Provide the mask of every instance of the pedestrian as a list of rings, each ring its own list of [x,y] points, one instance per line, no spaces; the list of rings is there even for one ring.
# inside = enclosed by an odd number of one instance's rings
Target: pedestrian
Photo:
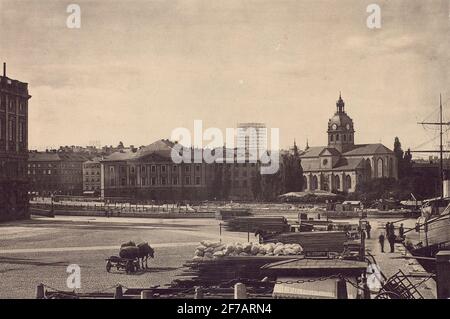
[[[390,246],[390,252],[393,253],[395,252],[395,240],[396,238],[395,233],[391,233],[388,235],[388,239]]]
[[[386,236],[389,237],[390,228],[390,224],[388,221],[385,226],[385,228]]]
[[[389,233],[393,235],[395,238],[395,227],[393,222],[391,222],[390,225],[390,229]]]
[[[379,236],[379,241],[381,249],[381,252],[384,253],[384,248],[385,236],[383,232],[381,232]]]
[[[404,230],[403,223],[402,223],[399,228],[399,234],[400,238],[402,238],[403,240],[404,236]]]
[[[371,230],[371,226],[369,222],[368,221],[366,226],[367,238],[370,239],[371,239],[371,232],[370,234]]]

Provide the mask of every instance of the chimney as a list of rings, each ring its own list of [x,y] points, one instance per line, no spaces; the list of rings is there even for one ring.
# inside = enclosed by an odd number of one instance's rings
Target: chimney
[[[3,66],[3,76],[6,77],[6,64],[4,61]]]

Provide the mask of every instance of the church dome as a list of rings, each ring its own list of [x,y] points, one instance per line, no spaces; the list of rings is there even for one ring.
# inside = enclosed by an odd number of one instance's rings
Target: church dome
[[[344,109],[345,105],[345,103],[342,99],[340,94],[339,99],[336,103],[337,109],[336,113],[333,116],[329,121],[328,124],[328,130],[331,131],[342,130],[349,131],[353,131],[353,121],[347,114]]]

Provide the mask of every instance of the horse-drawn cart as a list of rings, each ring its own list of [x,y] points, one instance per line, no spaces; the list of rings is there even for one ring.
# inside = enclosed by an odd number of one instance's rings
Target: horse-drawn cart
[[[127,274],[133,273],[139,269],[140,267],[138,258],[132,259],[126,258],[122,258],[118,256],[110,256],[110,257],[106,259],[106,271],[109,273],[114,266],[117,270],[125,270]]]

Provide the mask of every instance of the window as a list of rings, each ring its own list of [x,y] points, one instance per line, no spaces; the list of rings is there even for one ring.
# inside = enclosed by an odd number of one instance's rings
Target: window
[[[162,185],[166,185],[167,181],[166,182],[166,177],[162,177],[161,179],[161,183]]]
[[[9,122],[9,141],[13,141],[14,133],[14,123],[13,119],[10,119]]]
[[[195,167],[196,172],[200,172],[200,166],[198,163]]]
[[[126,180],[127,179],[123,178],[121,180],[121,185],[124,186],[126,185]]]
[[[383,169],[384,166],[383,159],[379,158],[377,162],[377,170],[378,176],[379,178],[383,177],[384,174]]]
[[[167,167],[166,165],[161,165],[161,171],[162,173],[166,173]]]
[[[23,142],[24,130],[24,124],[25,123],[21,122],[19,124],[19,142]]]
[[[145,185],[146,183],[146,179],[147,178],[143,177],[141,179],[141,185]]]
[[[51,175],[51,170],[48,170],[48,175]]]
[[[337,133],[336,137],[336,141],[339,141],[339,135]]]
[[[344,133],[343,137],[343,141],[346,141],[346,135]]]
[[[186,166],[185,167],[185,172],[190,172],[190,166],[188,165]]]
[[[331,133],[330,137],[330,141],[334,141],[334,137]]]
[[[188,185],[190,184],[190,176],[185,176],[185,184]]]
[[[156,173],[156,165],[151,165],[151,171],[152,173]]]
[[[177,177],[173,177],[172,182],[173,185],[178,185],[178,178]]]
[[[156,185],[156,179],[157,178],[153,177],[151,179],[151,185]]]
[[[200,185],[201,184],[201,180],[200,177],[196,177],[195,181],[196,185]]]
[[[177,166],[175,165],[173,165],[172,170],[174,172],[178,171],[177,170]]]

